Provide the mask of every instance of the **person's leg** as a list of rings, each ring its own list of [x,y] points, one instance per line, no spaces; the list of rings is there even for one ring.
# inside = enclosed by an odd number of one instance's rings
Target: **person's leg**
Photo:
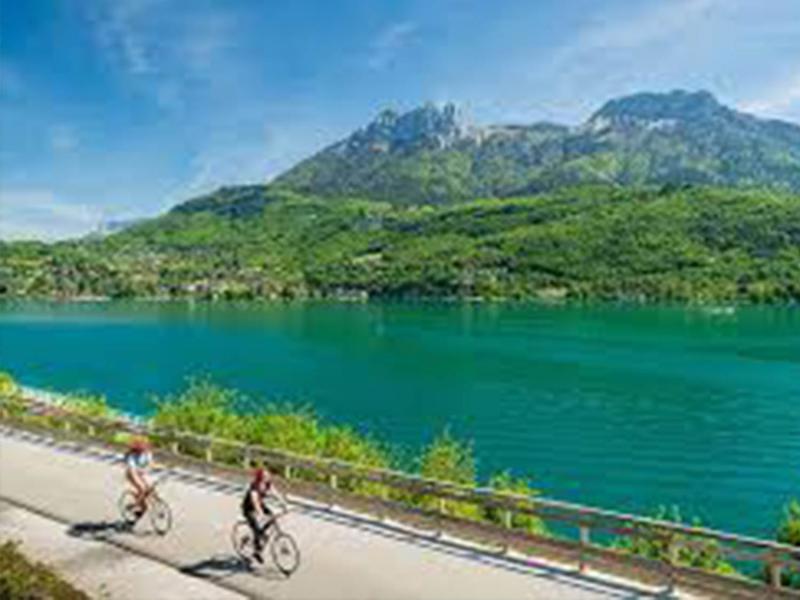
[[[262,527],[262,531],[265,537],[268,531],[273,524],[275,519],[274,514],[265,504],[263,508],[265,514],[266,520],[264,526]]]
[[[145,499],[146,495],[146,489],[130,472],[126,472],[126,477],[131,486],[132,486],[136,502],[136,509],[137,517],[141,517],[144,513],[146,509]]]
[[[257,555],[260,555],[263,547],[263,536],[261,527],[259,525],[258,521],[254,512],[246,512],[244,515],[253,535],[254,545],[254,550]]]

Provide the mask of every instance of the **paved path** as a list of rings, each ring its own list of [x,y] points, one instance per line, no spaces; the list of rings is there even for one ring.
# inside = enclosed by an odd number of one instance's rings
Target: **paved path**
[[[32,559],[45,562],[56,570],[68,581],[94,598],[111,598],[119,600],[136,600],[164,597],[164,590],[180,590],[182,595],[188,598],[201,598],[211,600],[240,600],[244,598],[241,594],[225,589],[205,580],[183,574],[169,566],[104,542],[77,538],[65,534],[65,526],[60,522],[52,520],[0,500],[0,538],[21,541],[23,553]]]
[[[123,486],[122,471],[115,456],[103,451],[56,446],[27,435],[0,430],[0,499],[17,507],[0,512],[0,536],[42,541],[42,536],[53,537],[51,552],[38,555],[62,565],[71,557],[83,573],[104,571],[115,574],[114,561],[121,553],[133,551],[150,559],[145,563],[131,562],[130,577],[151,577],[160,593],[146,595],[151,598],[211,598],[237,592],[251,597],[283,599],[390,599],[413,598],[494,599],[585,599],[638,598],[650,596],[642,587],[603,577],[578,575],[573,569],[538,563],[497,559],[450,543],[426,541],[383,525],[299,504],[284,520],[284,527],[297,538],[303,556],[300,570],[288,579],[267,567],[252,572],[233,556],[228,537],[238,513],[239,486],[175,477],[167,480],[159,490],[173,508],[175,526],[166,538],[152,534],[143,523],[132,533],[124,533],[117,528],[116,500]],[[127,591],[107,589],[111,597],[125,598]],[[38,520],[20,511],[20,506],[39,513]],[[107,546],[108,553],[98,550],[98,542]],[[171,567],[172,579],[162,571]],[[195,575],[188,584],[186,574]]]

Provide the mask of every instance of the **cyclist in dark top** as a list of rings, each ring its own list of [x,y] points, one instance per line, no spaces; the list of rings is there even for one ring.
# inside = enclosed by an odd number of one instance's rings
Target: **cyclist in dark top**
[[[273,481],[272,474],[265,468],[257,468],[254,473],[253,478],[242,500],[241,509],[254,537],[254,557],[258,562],[263,563],[262,551],[265,535],[275,518],[274,514],[266,503],[266,499],[271,496],[277,500],[285,509],[288,505],[286,499],[277,489]]]

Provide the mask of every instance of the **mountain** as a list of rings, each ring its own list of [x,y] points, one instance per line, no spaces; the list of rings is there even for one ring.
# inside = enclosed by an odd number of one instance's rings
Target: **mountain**
[[[769,187],[789,191],[800,191],[800,126],[775,120],[766,120],[723,106],[708,92],[675,91],[668,93],[642,93],[611,100],[578,127],[551,124],[475,126],[467,123],[454,105],[427,105],[403,114],[386,110],[367,126],[305,160],[274,180],[275,187],[318,196],[351,196],[401,203],[441,203],[485,197],[506,197],[549,190],[568,185],[595,183],[627,185],[702,184],[750,187]]]

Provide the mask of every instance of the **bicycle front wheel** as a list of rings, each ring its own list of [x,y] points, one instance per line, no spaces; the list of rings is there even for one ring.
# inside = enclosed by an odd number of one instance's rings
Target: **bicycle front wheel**
[[[172,515],[170,507],[165,501],[157,497],[151,500],[149,508],[150,517],[153,528],[158,534],[163,536],[171,529],[172,523]]]
[[[300,564],[300,554],[298,546],[293,537],[287,533],[278,530],[275,534],[271,544],[271,552],[274,563],[283,574],[287,576],[295,572]]]

